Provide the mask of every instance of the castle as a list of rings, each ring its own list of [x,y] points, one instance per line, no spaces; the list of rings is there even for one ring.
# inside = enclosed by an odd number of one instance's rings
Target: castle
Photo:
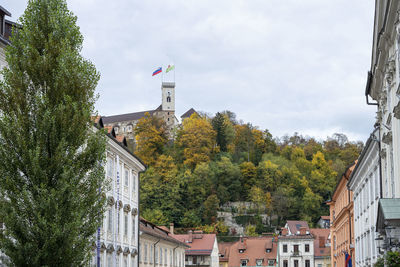
[[[115,134],[124,136],[127,140],[129,146],[133,148],[135,140],[134,128],[139,119],[145,116],[146,113],[148,113],[152,116],[156,116],[164,120],[166,124],[168,132],[172,133],[172,131],[179,123],[179,122],[175,114],[175,82],[162,82],[161,88],[162,94],[162,102],[160,106],[153,110],[142,111],[138,112],[117,115],[109,116],[103,116],[102,119],[105,127],[112,128],[114,129]],[[191,108],[181,116],[181,121],[190,116],[197,111]]]

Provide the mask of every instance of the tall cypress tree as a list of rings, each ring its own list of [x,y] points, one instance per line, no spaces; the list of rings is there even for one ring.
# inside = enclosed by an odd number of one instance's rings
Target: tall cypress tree
[[[93,242],[94,234],[101,221],[105,203],[104,197],[98,192],[103,188],[104,171],[100,165],[103,160],[105,148],[105,139],[101,131],[93,131],[91,119],[96,98],[95,91],[99,76],[93,64],[80,55],[83,38],[76,23],[77,18],[68,10],[65,0],[30,0],[24,14],[20,19],[21,29],[14,33],[6,52],[6,58],[9,66],[2,71],[3,79],[0,83],[0,222],[4,223],[6,229],[0,232],[0,249],[6,256],[8,263],[13,266],[72,266],[81,265],[87,261]]]

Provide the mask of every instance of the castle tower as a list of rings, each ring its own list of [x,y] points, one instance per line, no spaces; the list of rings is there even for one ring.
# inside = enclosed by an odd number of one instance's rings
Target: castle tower
[[[161,109],[164,113],[163,116],[165,120],[168,127],[169,128],[173,128],[175,125],[175,83],[173,82],[162,82],[162,88],[161,86],[162,94],[162,102]]]

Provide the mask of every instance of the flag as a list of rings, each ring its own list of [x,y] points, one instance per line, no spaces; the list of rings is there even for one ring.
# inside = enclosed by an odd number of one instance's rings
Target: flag
[[[160,67],[154,71],[152,75],[153,76],[154,76],[162,72],[162,67]]]
[[[175,66],[173,65],[168,65],[167,70],[166,68],[166,73],[168,73],[170,71],[174,70]]]
[[[345,267],[352,267],[352,262],[351,257],[346,251],[345,258]]]

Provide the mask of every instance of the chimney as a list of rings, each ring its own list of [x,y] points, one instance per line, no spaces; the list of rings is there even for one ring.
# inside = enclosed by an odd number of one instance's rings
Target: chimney
[[[202,239],[203,237],[203,231],[201,230],[196,230],[192,233],[194,234],[193,238],[196,239]]]
[[[307,233],[306,234],[307,228],[305,227],[300,227],[300,235],[306,235]]]
[[[170,223],[170,233],[173,234],[174,234],[174,223]]]
[[[325,238],[323,236],[319,236],[319,247],[321,248],[325,247]]]
[[[194,231],[190,230],[188,232],[189,237],[188,242],[191,243],[193,242],[193,232]]]
[[[282,228],[281,231],[281,235],[284,236],[288,235],[288,229],[286,228]]]

